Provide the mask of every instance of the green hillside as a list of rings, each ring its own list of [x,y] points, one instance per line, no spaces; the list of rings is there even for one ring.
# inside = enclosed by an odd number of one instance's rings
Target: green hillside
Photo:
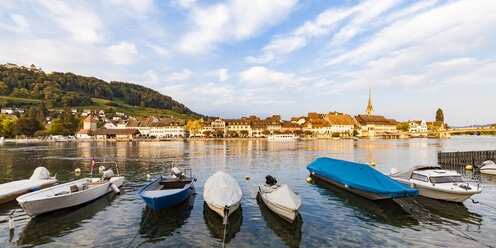
[[[43,100],[47,107],[61,109],[67,107],[73,107],[89,109],[93,109],[112,108],[113,111],[123,112],[132,116],[161,115],[170,115],[183,118],[194,118],[200,115],[192,111],[182,104],[169,97],[149,88],[140,85],[129,83],[112,81],[108,83],[102,80],[92,77],[88,77],[67,73],[54,72],[47,74],[37,71],[20,68],[7,68],[4,66],[0,66],[0,106],[25,107],[37,105]]]

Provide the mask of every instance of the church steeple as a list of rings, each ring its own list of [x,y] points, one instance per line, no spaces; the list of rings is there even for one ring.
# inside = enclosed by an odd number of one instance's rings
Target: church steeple
[[[374,110],[371,103],[371,90],[369,87],[369,98],[368,105],[366,110],[366,114],[370,116],[373,115],[374,115]]]

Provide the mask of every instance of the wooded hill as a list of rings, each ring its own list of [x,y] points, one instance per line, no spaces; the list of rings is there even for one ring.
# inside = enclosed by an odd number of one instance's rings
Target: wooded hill
[[[167,113],[175,112],[182,116],[195,117],[199,115],[173,99],[149,88],[140,85],[129,83],[112,81],[108,83],[100,79],[93,77],[88,77],[67,73],[55,72],[47,74],[37,71],[20,68],[7,68],[4,66],[0,66],[0,98],[0,105],[5,106],[10,106],[14,105],[17,107],[33,105],[37,105],[40,101],[44,101],[47,108],[57,108],[96,105],[94,99],[106,99],[105,105],[117,108],[122,107],[128,108],[132,106],[144,109],[149,108],[164,110],[169,110]]]

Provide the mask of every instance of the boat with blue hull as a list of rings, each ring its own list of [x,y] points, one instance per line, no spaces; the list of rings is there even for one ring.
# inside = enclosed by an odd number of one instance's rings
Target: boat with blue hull
[[[390,178],[366,164],[357,163],[348,161],[329,158],[325,157],[321,157],[316,159],[306,167],[311,172],[310,176],[317,182],[322,181],[329,183],[371,200],[375,200],[388,199],[396,197],[413,196],[418,195],[418,190],[398,182]]]
[[[148,206],[156,211],[182,202],[188,198],[194,188],[194,182],[197,179],[193,177],[188,177],[166,178],[160,176],[140,190],[139,194],[143,199]]]

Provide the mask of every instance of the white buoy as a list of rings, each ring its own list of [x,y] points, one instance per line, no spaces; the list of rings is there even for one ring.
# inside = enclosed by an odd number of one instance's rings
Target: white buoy
[[[104,166],[100,166],[99,169],[99,173],[101,173],[105,171],[105,167]]]
[[[116,185],[115,184],[111,184],[110,186],[115,193],[118,194],[120,193],[120,191]]]
[[[14,219],[11,217],[10,216],[8,221],[9,225],[9,229],[11,230],[14,229]]]
[[[147,174],[146,177],[148,179],[152,178],[151,177],[150,174]]]
[[[81,169],[80,168],[76,168],[75,171],[74,171],[76,175],[79,175],[81,173]]]

